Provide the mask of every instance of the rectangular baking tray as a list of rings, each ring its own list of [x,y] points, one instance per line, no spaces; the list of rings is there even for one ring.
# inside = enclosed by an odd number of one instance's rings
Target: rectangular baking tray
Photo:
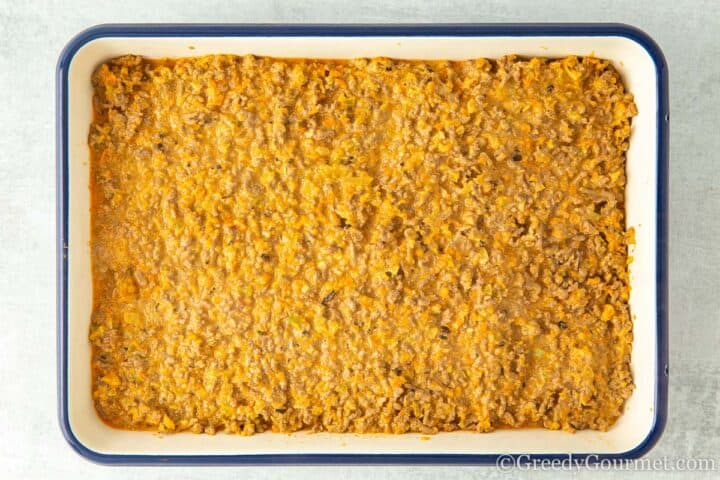
[[[74,451],[95,462],[111,464],[441,463],[466,464],[493,464],[506,455],[531,455],[523,458],[549,459],[573,457],[574,461],[594,462],[607,458],[637,458],[654,446],[663,431],[667,412],[668,357],[667,350],[667,170],[668,112],[667,67],[660,48],[649,36],[632,26],[614,24],[446,24],[442,25],[101,25],[82,32],[70,41],[60,55],[57,70],[57,314],[59,418],[62,432]],[[89,155],[87,140],[92,114],[91,74],[103,61],[128,53],[152,57],[178,57],[221,53],[296,57],[341,58],[384,56],[411,59],[442,59],[495,58],[508,54],[549,57],[593,55],[611,60],[635,98],[639,113],[633,121],[627,160],[626,223],[637,231],[630,273],[630,305],[635,328],[631,365],[636,387],[616,425],[606,432],[582,431],[571,433],[538,429],[499,430],[491,433],[457,432],[436,434],[428,439],[418,434],[388,435],[381,434],[263,433],[248,437],[220,433],[214,436],[183,433],[162,436],[156,433],[118,430],[105,425],[96,414],[91,397],[90,346],[87,338],[92,305],[89,236]]]

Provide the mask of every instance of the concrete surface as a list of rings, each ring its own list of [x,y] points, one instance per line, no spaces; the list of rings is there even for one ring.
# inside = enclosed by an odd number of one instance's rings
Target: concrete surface
[[[26,2],[0,0],[0,470],[2,478],[105,478],[109,479],[182,478],[372,478],[501,478],[506,475],[493,468],[407,467],[144,468],[116,469],[92,465],[72,452],[61,436],[56,419],[55,371],[54,68],[59,51],[72,35],[90,25],[107,22],[417,22],[622,21],[643,28],[657,40],[665,52],[670,68],[671,109],[670,302],[671,364],[670,415],[665,435],[649,456],[654,459],[714,458],[720,471],[720,355],[720,251],[713,242],[720,237],[720,136],[717,132],[720,121],[720,24],[717,1],[652,0],[648,1],[602,0],[568,2],[546,1],[377,1],[333,3],[316,0],[295,1],[195,2],[180,0],[160,4],[149,0],[112,2],[81,0]],[[615,472],[607,474],[616,478],[637,478],[654,475],[665,479],[675,475],[671,472]],[[511,477],[555,478],[576,475],[568,472],[514,472]],[[708,478],[720,476],[717,472],[704,474]]]

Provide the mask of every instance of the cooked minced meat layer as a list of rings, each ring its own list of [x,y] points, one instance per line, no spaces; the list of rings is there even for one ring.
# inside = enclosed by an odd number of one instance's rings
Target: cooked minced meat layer
[[[129,429],[242,433],[299,431],[421,433],[534,426],[552,429],[608,429],[617,420],[633,387],[630,369],[632,326],[628,305],[628,243],[624,215],[625,157],[635,105],[610,62],[595,58],[408,61],[386,59],[302,60],[216,55],[158,61],[128,55],[101,65],[93,76],[95,117],[90,129],[93,309],[89,338],[92,344],[92,394],[98,414],[112,426]]]

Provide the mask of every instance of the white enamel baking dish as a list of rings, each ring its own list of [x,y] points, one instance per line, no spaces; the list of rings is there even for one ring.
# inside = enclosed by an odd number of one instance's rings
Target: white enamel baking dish
[[[401,26],[331,25],[110,25],[95,27],[76,36],[62,52],[57,69],[58,241],[58,348],[59,414],[62,431],[72,447],[86,458],[103,463],[147,464],[192,463],[493,463],[504,455],[530,454],[535,458],[557,458],[572,454],[576,461],[595,461],[608,457],[635,458],[650,450],[663,431],[667,405],[666,247],[667,183],[667,70],[660,48],[646,35],[633,27],[611,24],[495,25],[407,25]],[[130,53],[153,57],[174,57],[223,53],[297,57],[348,58],[382,56],[415,59],[464,59],[476,57],[493,58],[512,53],[527,56],[591,55],[611,59],[635,98],[639,113],[634,120],[627,162],[626,214],[628,226],[635,226],[637,243],[633,253],[630,302],[634,325],[632,368],[636,387],[616,425],[609,432],[581,431],[573,434],[539,429],[502,430],[485,434],[466,432],[442,433],[425,440],[419,434],[373,435],[312,433],[281,434],[265,433],[248,437],[224,434],[212,436],[185,433],[161,436],[155,433],[116,430],[105,425],[96,414],[91,398],[90,347],[87,337],[91,310],[91,282],[89,240],[89,175],[88,128],[92,118],[90,76],[95,68],[110,58]]]

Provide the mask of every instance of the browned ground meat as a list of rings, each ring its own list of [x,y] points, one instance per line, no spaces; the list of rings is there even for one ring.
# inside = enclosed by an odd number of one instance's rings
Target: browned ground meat
[[[156,61],[128,55],[101,66],[94,75],[95,119],[90,130],[94,304],[90,337],[93,348],[93,399],[102,419],[121,428],[214,433],[219,430],[248,434],[264,431],[324,430],[334,432],[432,432],[462,429],[487,432],[499,427],[540,426],[553,429],[607,429],[615,422],[633,388],[630,367],[632,328],[628,307],[627,243],[624,221],[625,153],[635,106],[612,65],[597,58],[404,61],[380,58],[340,61],[220,56]]]

